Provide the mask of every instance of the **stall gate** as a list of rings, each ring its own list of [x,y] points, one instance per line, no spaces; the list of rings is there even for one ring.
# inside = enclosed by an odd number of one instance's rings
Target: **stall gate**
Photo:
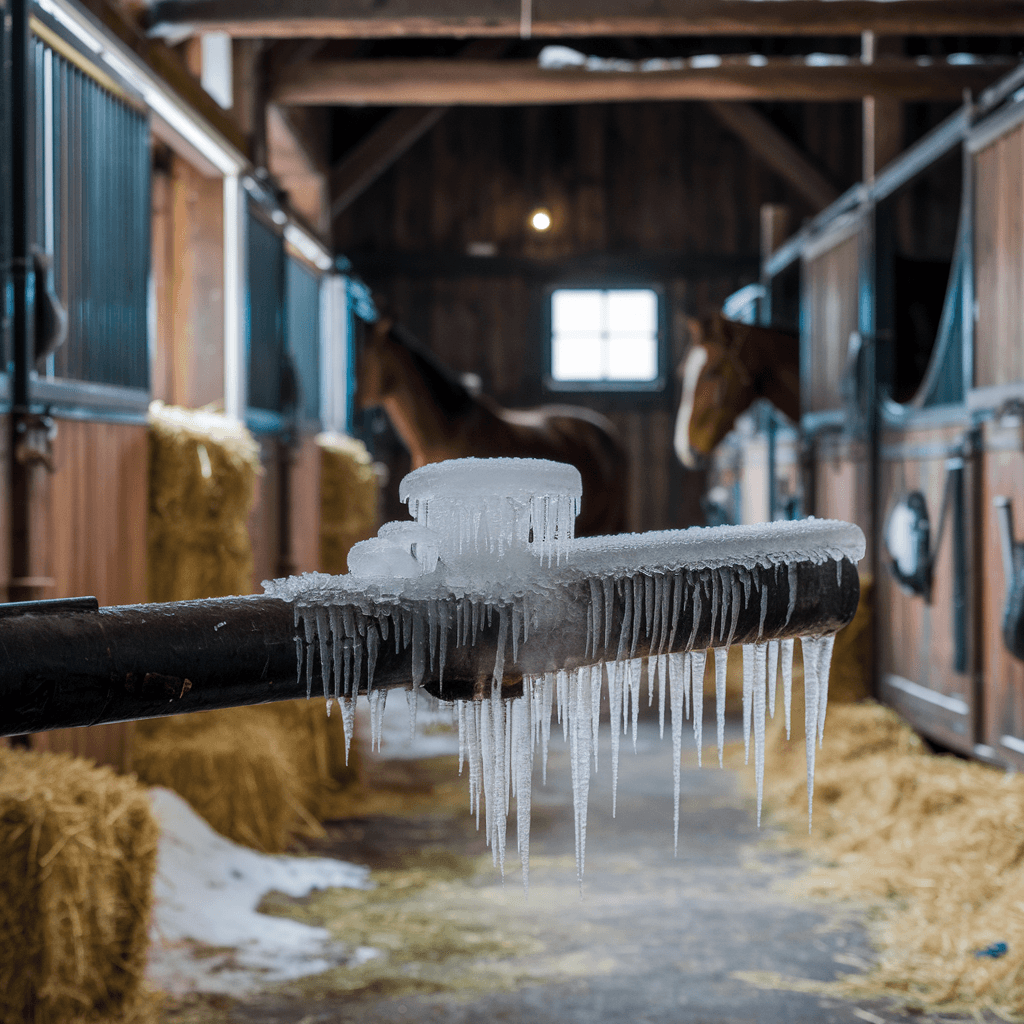
[[[1024,765],[1024,663],[1004,645],[1002,626],[1011,583],[1024,588],[1024,548],[1005,526],[1013,510],[1024,521],[1024,165],[1024,100],[1011,98],[1024,82],[1020,68],[916,143],[869,184],[855,187],[766,259],[763,276],[768,285],[798,264],[801,269],[802,490],[807,513],[856,521],[869,539],[864,568],[876,573],[875,690],[928,736],[946,747],[999,763]]]

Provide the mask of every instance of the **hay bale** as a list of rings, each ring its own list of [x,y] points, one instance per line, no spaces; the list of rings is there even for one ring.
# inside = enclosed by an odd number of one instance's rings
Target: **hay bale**
[[[339,574],[347,573],[347,553],[355,542],[374,536],[377,526],[378,511],[379,477],[368,451],[363,443],[345,435],[323,433],[316,438],[321,453],[321,570],[328,573]]]
[[[319,819],[329,813],[332,797],[356,779],[355,762],[345,769],[342,723],[338,714],[328,720],[322,699],[229,709],[139,723],[136,736],[135,766],[139,776],[146,784],[164,786],[180,794],[217,831],[236,842],[270,853],[286,850],[296,835],[323,836]]]
[[[157,400],[150,405],[149,422],[148,597],[152,601],[187,600],[249,593],[253,563],[247,520],[253,501],[256,476],[262,472],[258,445],[245,426],[219,413],[166,406]]]
[[[5,878],[0,887],[0,1021],[4,1024],[99,1024],[103,1022],[139,1022],[153,1019],[153,1002],[142,986],[148,943],[148,927],[158,836],[147,793],[135,781],[69,756],[0,748],[0,868]]]
[[[817,755],[814,832],[807,836],[803,729],[797,726],[789,743],[776,725],[766,757],[766,800],[776,820],[792,825],[792,839],[823,862],[805,881],[813,892],[834,898],[869,898],[882,904],[875,935],[882,954],[880,964],[866,976],[843,980],[851,994],[894,997],[913,1007],[976,1011],[987,1007],[1005,1018],[1024,1013],[1024,777],[954,757],[929,754],[922,740],[891,710],[869,703],[829,709],[824,745]],[[1007,943],[1006,955],[996,958],[976,954],[998,942]]]

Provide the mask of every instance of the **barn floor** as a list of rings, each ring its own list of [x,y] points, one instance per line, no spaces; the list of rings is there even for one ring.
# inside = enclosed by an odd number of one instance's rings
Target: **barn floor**
[[[367,787],[390,796],[354,818],[329,824],[327,838],[308,844],[309,851],[372,866],[376,890],[336,890],[297,900],[271,894],[260,909],[329,927],[340,941],[380,948],[385,955],[356,969],[340,968],[239,1001],[209,996],[167,1006],[167,1023],[304,1024],[357,1021],[364,1024],[438,1020],[450,1024],[499,1021],[563,1024],[633,1021],[714,1024],[749,1022],[911,1021],[957,1019],[897,1013],[881,1002],[852,1003],[822,991],[820,983],[865,968],[873,957],[858,910],[835,911],[786,893],[782,883],[802,870],[801,856],[773,848],[770,829],[756,830],[751,799],[736,770],[719,771],[709,747],[703,771],[692,754],[684,756],[679,856],[672,858],[671,742],[659,742],[656,722],[642,722],[637,756],[623,743],[616,820],[611,819],[609,761],[591,784],[585,898],[581,901],[575,879],[572,800],[568,754],[555,733],[546,787],[535,781],[529,902],[524,902],[511,817],[509,861],[504,886],[468,813],[465,790],[451,755],[419,760],[363,759]],[[603,731],[601,755],[607,759],[607,734]]]

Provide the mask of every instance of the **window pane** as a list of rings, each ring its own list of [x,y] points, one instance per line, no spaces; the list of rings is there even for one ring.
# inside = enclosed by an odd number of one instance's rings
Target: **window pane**
[[[558,334],[567,331],[583,331],[597,333],[602,330],[602,293],[597,290],[556,290],[552,295],[552,332]]]
[[[608,346],[609,378],[615,380],[648,381],[657,378],[657,353],[656,338],[649,334],[617,334],[609,339]]]
[[[612,333],[622,332],[655,334],[657,330],[657,315],[656,298],[654,292],[648,289],[642,290],[616,290],[607,292],[607,330]]]
[[[601,337],[597,334],[584,335],[575,333],[571,335],[555,335],[552,344],[552,376],[557,380],[571,381],[601,379]]]

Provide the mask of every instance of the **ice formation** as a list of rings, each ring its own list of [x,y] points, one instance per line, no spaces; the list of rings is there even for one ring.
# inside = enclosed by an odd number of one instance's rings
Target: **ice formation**
[[[374,683],[382,664],[408,663],[411,727],[424,681],[430,679],[445,697],[445,671],[459,655],[464,687],[469,659],[472,700],[458,692],[459,760],[468,773],[472,811],[483,824],[496,863],[503,871],[510,800],[517,800],[516,834],[525,882],[528,877],[530,793],[536,751],[545,780],[553,714],[570,748],[575,810],[577,871],[583,879],[590,774],[598,765],[598,722],[605,691],[611,720],[612,811],[614,815],[621,736],[631,734],[635,747],[644,659],[648,670],[648,705],[657,697],[662,732],[668,703],[673,747],[676,843],[683,720],[690,717],[700,760],[706,651],[714,648],[718,750],[722,764],[726,668],[730,645],[742,644],[744,733],[748,756],[753,732],[758,822],[761,814],[766,712],[774,715],[776,681],[781,667],[786,728],[789,736],[794,642],[802,621],[805,698],[809,809],[812,797],[815,744],[822,740],[835,621],[800,591],[801,575],[809,565],[828,577],[834,564],[836,594],[864,551],[864,536],[852,523],[817,520],[574,539],[574,524],[582,491],[579,473],[571,466],[529,459],[466,459],[424,466],[403,479],[400,492],[414,520],[383,525],[376,538],[353,546],[347,576],[315,574],[265,583],[267,594],[293,602],[297,632],[298,671],[309,697],[318,681],[329,706],[338,700],[349,743],[355,697],[366,692],[370,703],[372,740],[378,743],[386,692]]]

